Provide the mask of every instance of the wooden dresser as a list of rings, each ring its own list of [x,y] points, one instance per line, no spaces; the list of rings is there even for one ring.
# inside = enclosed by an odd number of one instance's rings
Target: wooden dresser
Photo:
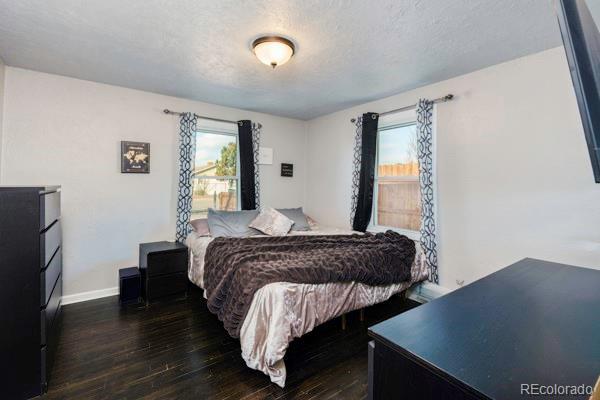
[[[369,346],[369,394],[372,399],[449,400],[551,398],[588,399],[600,372],[600,271],[532,259],[525,259],[440,298],[406,312],[370,328],[369,333],[375,340]],[[560,395],[559,391],[574,385],[580,393],[568,396]]]
[[[62,238],[60,214],[61,193],[59,186],[15,187],[0,186],[0,359],[2,363],[0,378],[0,398],[20,399],[32,397],[43,393],[46,389],[59,334],[62,291]]]

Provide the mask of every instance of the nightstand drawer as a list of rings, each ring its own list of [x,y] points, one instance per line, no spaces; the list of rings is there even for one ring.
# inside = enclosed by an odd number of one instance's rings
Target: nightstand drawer
[[[147,272],[149,277],[166,274],[186,272],[188,267],[188,255],[187,250],[181,251],[177,251],[147,254]]]
[[[159,298],[179,294],[184,295],[187,291],[187,283],[188,281],[186,273],[178,273],[174,274],[170,274],[157,277],[149,277],[146,282],[146,291],[145,296],[147,301],[152,301]]]

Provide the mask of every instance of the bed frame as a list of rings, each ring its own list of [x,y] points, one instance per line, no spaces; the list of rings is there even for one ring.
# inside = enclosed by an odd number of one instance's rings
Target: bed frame
[[[354,310],[347,313],[341,315],[340,319],[341,323],[341,328],[342,330],[346,330],[347,324],[347,320],[346,316],[351,312],[355,311],[357,310]],[[392,296],[392,297],[396,296],[400,296],[406,299],[409,296],[407,296],[409,288],[408,288],[404,290]],[[358,309],[359,313],[359,321],[364,323],[365,308]]]

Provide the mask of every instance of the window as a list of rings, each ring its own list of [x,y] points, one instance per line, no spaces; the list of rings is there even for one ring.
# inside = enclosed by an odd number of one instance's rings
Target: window
[[[205,129],[201,129],[196,132],[196,144],[195,167],[192,177],[192,187],[193,191],[192,202],[192,219],[207,217],[208,208],[213,208],[219,210],[238,210],[240,202],[239,195],[239,164],[237,131],[220,131]]]
[[[417,134],[414,113],[411,113],[409,118],[403,117],[399,123],[397,117],[394,123],[383,121],[378,131],[377,154],[377,159],[375,175],[374,200],[373,214],[371,220],[375,230],[383,228],[391,228],[408,233],[419,233],[421,222],[421,206],[418,157],[417,150]]]

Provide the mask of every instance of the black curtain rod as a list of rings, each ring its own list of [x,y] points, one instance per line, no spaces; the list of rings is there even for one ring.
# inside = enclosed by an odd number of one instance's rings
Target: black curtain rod
[[[408,110],[413,109],[417,107],[417,104],[414,104],[407,106],[396,109],[377,114],[381,117],[381,116]],[[455,95],[451,94],[448,94],[444,96],[433,100],[433,103],[440,103],[449,101],[453,99]],[[356,118],[352,118],[350,121],[353,123],[356,122]]]
[[[239,124],[239,121],[235,121],[216,118],[213,118],[199,115],[194,113],[194,115],[198,118],[214,121],[219,122],[238,124]],[[168,109],[165,109],[162,111],[166,114],[176,115],[180,116],[184,114],[184,113],[173,111]],[[258,127],[262,129],[262,124],[258,123]]]

